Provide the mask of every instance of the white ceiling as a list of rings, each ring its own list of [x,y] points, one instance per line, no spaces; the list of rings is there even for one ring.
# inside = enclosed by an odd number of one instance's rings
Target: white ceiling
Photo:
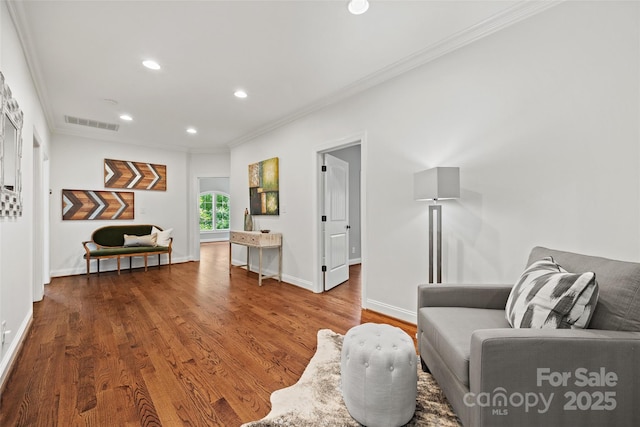
[[[372,0],[370,10],[360,17],[348,14],[346,0],[296,1],[47,1],[22,0],[9,3],[49,125],[53,132],[194,152],[227,151],[231,146],[318,108],[367,88],[538,11],[541,2],[511,1],[432,1]],[[119,124],[117,132],[64,123],[64,115]],[[163,68],[155,72],[142,67],[141,60],[153,57]],[[236,99],[233,94],[240,87],[249,93],[248,99]],[[133,115],[133,122],[123,122],[118,118],[123,112]],[[198,129],[196,136],[184,132],[189,125]],[[105,99],[117,100],[115,105]]]

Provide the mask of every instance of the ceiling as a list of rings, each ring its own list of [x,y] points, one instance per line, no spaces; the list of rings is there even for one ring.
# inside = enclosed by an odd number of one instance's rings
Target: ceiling
[[[230,147],[331,103],[352,95],[532,14],[540,8],[527,1],[431,1],[373,0],[366,14],[355,16],[347,12],[347,0],[249,1],[43,1],[9,1],[9,10],[17,28],[36,87],[52,132],[197,153],[228,151]],[[116,131],[65,123],[65,115],[120,125]],[[151,57],[163,67],[157,72],[144,68],[140,62]],[[249,94],[246,99],[235,98],[234,91],[241,88]],[[125,112],[134,118],[129,123],[118,117]],[[190,125],[198,130],[194,135],[185,132]]]

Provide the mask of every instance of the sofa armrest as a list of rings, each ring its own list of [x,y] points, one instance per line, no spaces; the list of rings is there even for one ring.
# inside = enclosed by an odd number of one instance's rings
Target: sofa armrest
[[[422,307],[464,307],[475,308],[504,309],[513,284],[480,285],[466,284],[424,284],[418,286],[418,309]]]
[[[470,393],[465,396],[465,405],[474,407],[472,425],[510,426],[569,425],[594,426],[604,425],[631,426],[634,420],[640,419],[640,406],[636,403],[640,392],[640,364],[636,363],[640,355],[640,332],[605,331],[601,330],[533,329],[486,329],[475,331],[471,338],[469,383]]]

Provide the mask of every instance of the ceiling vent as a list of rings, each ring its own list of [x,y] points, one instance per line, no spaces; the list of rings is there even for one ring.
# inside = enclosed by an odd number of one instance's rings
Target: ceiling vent
[[[103,122],[87,119],[81,118],[65,115],[65,122],[68,123],[78,125],[91,127],[101,129],[114,131],[118,131],[120,125],[116,124]]]

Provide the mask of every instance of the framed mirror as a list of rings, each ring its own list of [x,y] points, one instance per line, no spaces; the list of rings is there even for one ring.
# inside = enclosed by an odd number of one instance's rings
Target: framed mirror
[[[23,114],[4,79],[4,76],[0,72],[0,217],[22,216],[22,180],[21,171]]]

